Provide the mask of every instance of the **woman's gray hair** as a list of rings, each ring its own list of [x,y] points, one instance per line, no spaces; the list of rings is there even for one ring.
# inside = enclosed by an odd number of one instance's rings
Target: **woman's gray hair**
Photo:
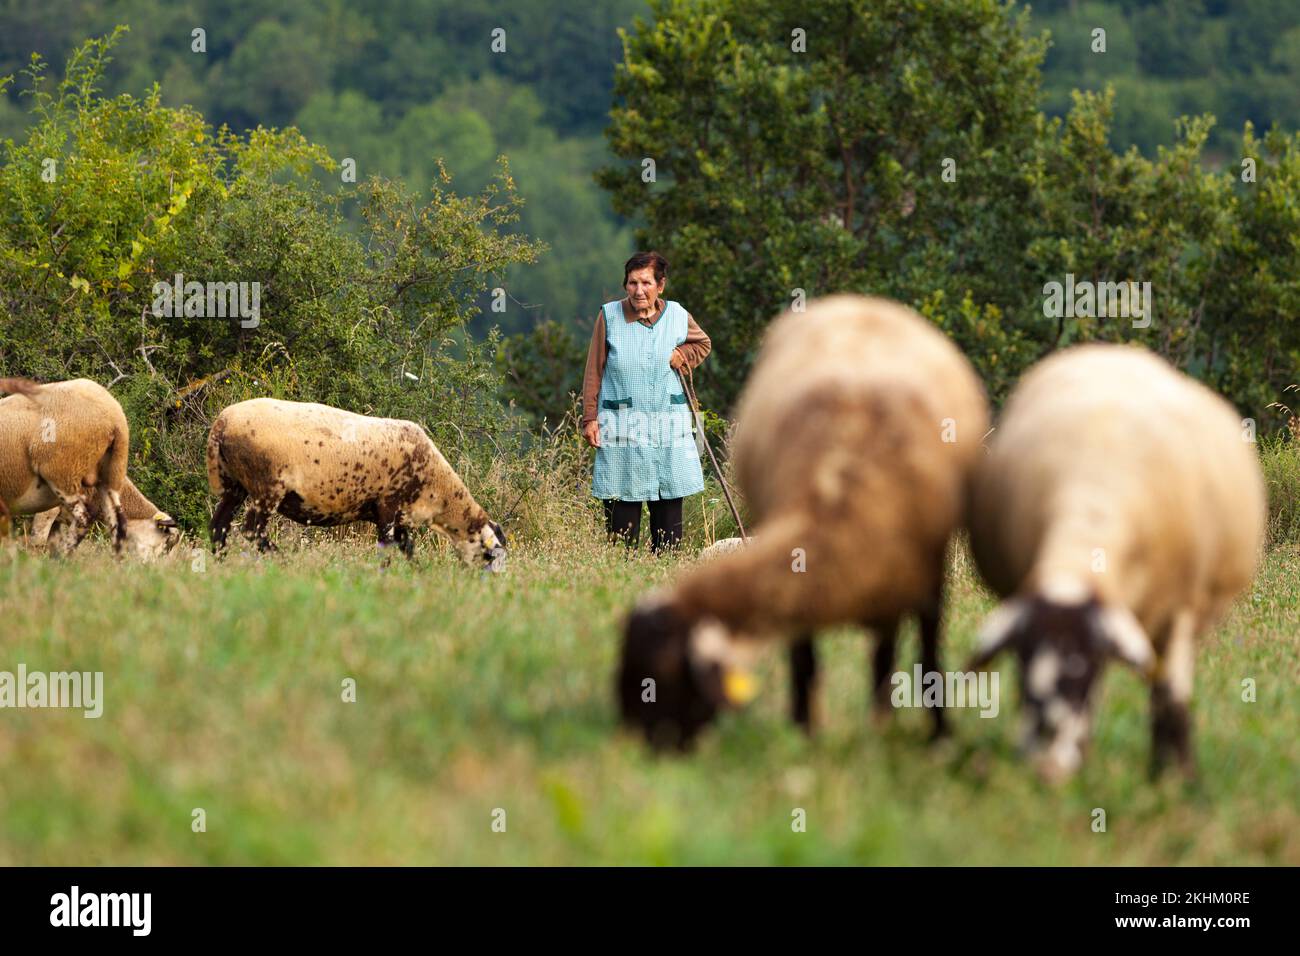
[[[625,264],[624,284],[626,284],[629,274],[652,265],[656,281],[661,281],[665,279],[668,271],[668,260],[656,251],[636,252]]]

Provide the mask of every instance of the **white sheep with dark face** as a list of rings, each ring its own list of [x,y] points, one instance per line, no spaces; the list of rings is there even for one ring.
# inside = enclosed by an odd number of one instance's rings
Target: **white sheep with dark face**
[[[1148,677],[1152,686],[1153,758],[1158,767],[1173,759],[1191,770],[1190,716],[1195,641],[1252,580],[1262,547],[1265,519],[1264,484],[1254,444],[1243,437],[1242,421],[1228,403],[1149,352],[1131,346],[1086,345],[1054,354],[1031,370],[1014,391],[977,472],[971,516],[971,547],[980,572],[1005,603],[986,622],[973,666],[982,667],[1004,649],[1020,657],[1027,744],[1045,777],[1060,781],[1079,767],[1091,731],[1091,699],[1106,660],[1122,660]]]

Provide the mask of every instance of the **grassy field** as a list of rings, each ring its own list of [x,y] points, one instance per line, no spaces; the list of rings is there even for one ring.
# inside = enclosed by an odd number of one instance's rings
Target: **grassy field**
[[[105,709],[100,720],[61,710],[0,710],[0,864],[1300,864],[1300,551],[1273,550],[1254,589],[1200,648],[1194,713],[1201,777],[1197,785],[1147,780],[1147,697],[1136,676],[1112,667],[1105,679],[1094,746],[1081,777],[1058,791],[1044,787],[1017,758],[1014,675],[1004,672],[1002,712],[996,720],[958,711],[952,741],[927,747],[925,713],[901,710],[883,731],[866,721],[866,647],[860,635],[846,630],[823,640],[827,725],[812,742],[788,726],[785,660],[775,653],[761,672],[762,692],[750,710],[727,717],[689,758],[656,758],[616,730],[611,689],[619,621],[633,599],[691,563],[625,555],[602,544],[515,548],[507,574],[483,577],[424,545],[417,563],[382,566],[372,546],[356,541],[330,541],[259,560],[239,556],[195,570],[188,548],[153,567],[116,563],[99,544],[62,563],[0,549],[0,670],[103,670]],[[954,565],[946,664],[959,668],[989,601],[960,557]],[[910,668],[917,646],[908,631],[899,664]],[[1242,702],[1241,680],[1256,680],[1258,701]],[[356,679],[356,703],[342,701],[344,678]],[[1094,807],[1106,810],[1106,833],[1093,832]],[[806,811],[806,833],[791,830],[795,807]],[[193,809],[206,813],[206,833],[191,830]],[[504,810],[505,833],[492,830],[496,809]]]

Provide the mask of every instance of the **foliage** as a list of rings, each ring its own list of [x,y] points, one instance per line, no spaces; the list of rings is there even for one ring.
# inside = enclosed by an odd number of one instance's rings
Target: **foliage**
[[[107,0],[90,4],[65,0],[7,7],[0,25],[0,76],[20,69],[33,49],[55,63],[68,58],[86,36],[107,32],[120,22],[133,27],[103,78],[109,92],[138,92],[158,81],[164,106],[188,106],[214,124],[237,131],[294,125],[337,157],[355,158],[361,180],[373,174],[402,179],[418,194],[437,178],[440,157],[464,192],[475,192],[493,180],[497,155],[508,154],[522,194],[530,199],[516,227],[522,234],[545,237],[554,253],[533,267],[506,269],[505,280],[515,300],[531,305],[498,317],[504,331],[527,331],[536,317],[570,321],[595,309],[617,263],[630,254],[631,237],[590,177],[603,158],[599,129],[604,125],[618,43],[614,28],[643,6],[639,0],[564,1],[523,5],[495,0],[470,5],[456,0],[413,0],[364,6],[291,0],[270,6],[248,0],[191,0],[179,5],[150,0]],[[0,96],[0,136],[20,134],[28,119],[11,98]],[[505,29],[506,52],[492,51],[492,30]],[[192,29],[205,28],[205,51],[192,51]],[[338,173],[321,180],[337,189]]]
[[[28,72],[35,120],[23,143],[6,142],[0,191],[0,368],[49,380],[83,375],[112,385],[123,395],[134,433],[132,471],[146,494],[165,488],[183,502],[167,506],[192,526],[203,521],[202,433],[214,412],[227,402],[260,394],[319,402],[425,422],[438,440],[491,438],[508,426],[496,401],[495,336],[477,344],[463,335],[477,299],[510,265],[533,260],[539,247],[505,228],[515,220],[520,201],[504,164],[495,183],[473,197],[456,195],[442,181],[421,198],[398,183],[371,176],[349,195],[325,193],[309,174],[313,168],[333,168],[333,159],[297,131],[259,128],[244,136],[211,128],[195,110],[162,106],[156,86],[145,98],[99,96],[96,89],[118,32],[75,53],[61,82],[50,85],[38,59]],[[259,322],[156,313],[157,281],[169,286],[179,274],[185,281],[258,282],[261,292]],[[358,235],[342,227],[344,203],[355,202],[365,229]],[[54,177],[42,177],[48,159],[54,159]]]
[[[585,367],[586,349],[569,325],[546,319],[537,324],[529,334],[505,339],[497,358],[505,381],[504,394],[511,403],[531,413],[536,419],[557,422],[573,407],[575,396],[580,402],[581,377],[575,378],[575,370]]]
[[[808,297],[844,290],[872,291],[930,305],[930,311],[982,365],[1007,359],[999,353],[1015,347],[995,321],[982,321],[983,302],[1000,302],[999,288],[1027,282],[1022,255],[1030,224],[1021,214],[1032,186],[1025,168],[1035,152],[1037,75],[1042,43],[1024,38],[1025,21],[991,0],[938,2],[841,0],[809,8],[792,0],[752,4],[665,0],[651,5],[656,19],[624,34],[625,57],[616,77],[617,104],[607,133],[613,153],[632,164],[607,167],[599,176],[619,212],[642,219],[641,244],[658,246],[679,268],[673,291],[699,315],[727,364],[714,363],[708,378],[714,396],[730,402],[746,375],[764,325],[802,292]],[[979,306],[974,314],[947,313],[971,291]],[[642,182],[643,157],[655,161],[657,182]],[[957,162],[957,182],[941,180],[947,158]],[[797,51],[798,31],[805,31],[806,52]]]
[[[1269,547],[1300,545],[1300,446],[1295,442],[1276,439],[1262,443],[1261,460],[1268,494],[1268,519],[1267,530]]]
[[[704,367],[711,397],[724,406],[734,399],[770,316],[803,298],[846,290],[887,294],[911,303],[948,333],[972,360],[998,402],[1028,365],[1053,349],[1086,340],[1136,341],[1214,386],[1259,423],[1300,360],[1294,316],[1300,303],[1296,194],[1300,189],[1300,137],[1274,130],[1261,139],[1246,125],[1240,151],[1257,165],[1253,181],[1243,167],[1214,172],[1203,155],[1215,121],[1210,115],[1179,119],[1174,142],[1149,159],[1135,148],[1117,154],[1110,146],[1115,90],[1076,93],[1068,116],[1051,120],[1035,110],[1041,44],[1024,36],[1028,21],[999,3],[837,0],[808,15],[792,0],[750,4],[665,0],[654,5],[655,20],[627,33],[609,139],[622,163],[600,173],[619,211],[645,220],[640,242],[659,247],[679,268],[673,291],[701,315],[723,359]],[[1151,283],[1151,317],[1048,314],[1047,283]],[[657,182],[644,182],[640,173],[644,157],[656,163]],[[791,49],[806,28],[807,53]]]
[[[1300,7],[1288,0],[1253,0],[1249,3],[1227,3],[1209,0],[1038,0],[1032,4],[1035,26],[1049,30],[1053,41],[1044,64],[1044,105],[1049,114],[1063,115],[1070,109],[1072,90],[1101,91],[1110,84],[1118,92],[1112,142],[1121,148],[1136,145],[1149,156],[1174,133],[1174,119],[1180,115],[1210,113],[1229,121],[1226,126],[1211,131],[1206,147],[1213,158],[1232,164],[1241,156],[1236,132],[1247,121],[1266,127],[1273,121],[1293,129],[1300,128],[1300,103],[1294,94],[1300,71]],[[1094,33],[1099,27],[1106,30],[1106,52],[1094,52]]]

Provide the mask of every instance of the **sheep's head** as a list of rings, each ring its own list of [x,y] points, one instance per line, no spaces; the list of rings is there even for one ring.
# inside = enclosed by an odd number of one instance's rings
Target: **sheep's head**
[[[506,541],[505,534],[500,525],[490,520],[484,519],[483,523],[476,528],[471,528],[463,540],[459,541],[457,546],[462,559],[471,566],[495,573],[504,569],[506,554]]]
[[[1015,651],[1020,663],[1020,689],[1025,710],[1024,744],[1044,778],[1055,783],[1070,777],[1081,764],[1090,734],[1093,691],[1106,662],[1114,657],[1142,671],[1151,666],[1153,651],[1139,623],[1127,609],[1102,605],[1094,594],[1040,594],[1015,598],[999,607],[987,620],[969,669],[981,669],[1003,650]]]
[[[126,543],[141,560],[146,562],[158,559],[172,550],[180,538],[180,531],[175,520],[165,513],[160,512],[148,519],[129,519],[126,524]]]
[[[752,695],[752,679],[740,661],[736,645],[722,624],[711,618],[691,622],[672,604],[661,599],[649,599],[637,607],[627,620],[616,690],[623,724],[638,728],[655,749],[688,749],[699,731],[712,722],[720,710],[745,704]]]

